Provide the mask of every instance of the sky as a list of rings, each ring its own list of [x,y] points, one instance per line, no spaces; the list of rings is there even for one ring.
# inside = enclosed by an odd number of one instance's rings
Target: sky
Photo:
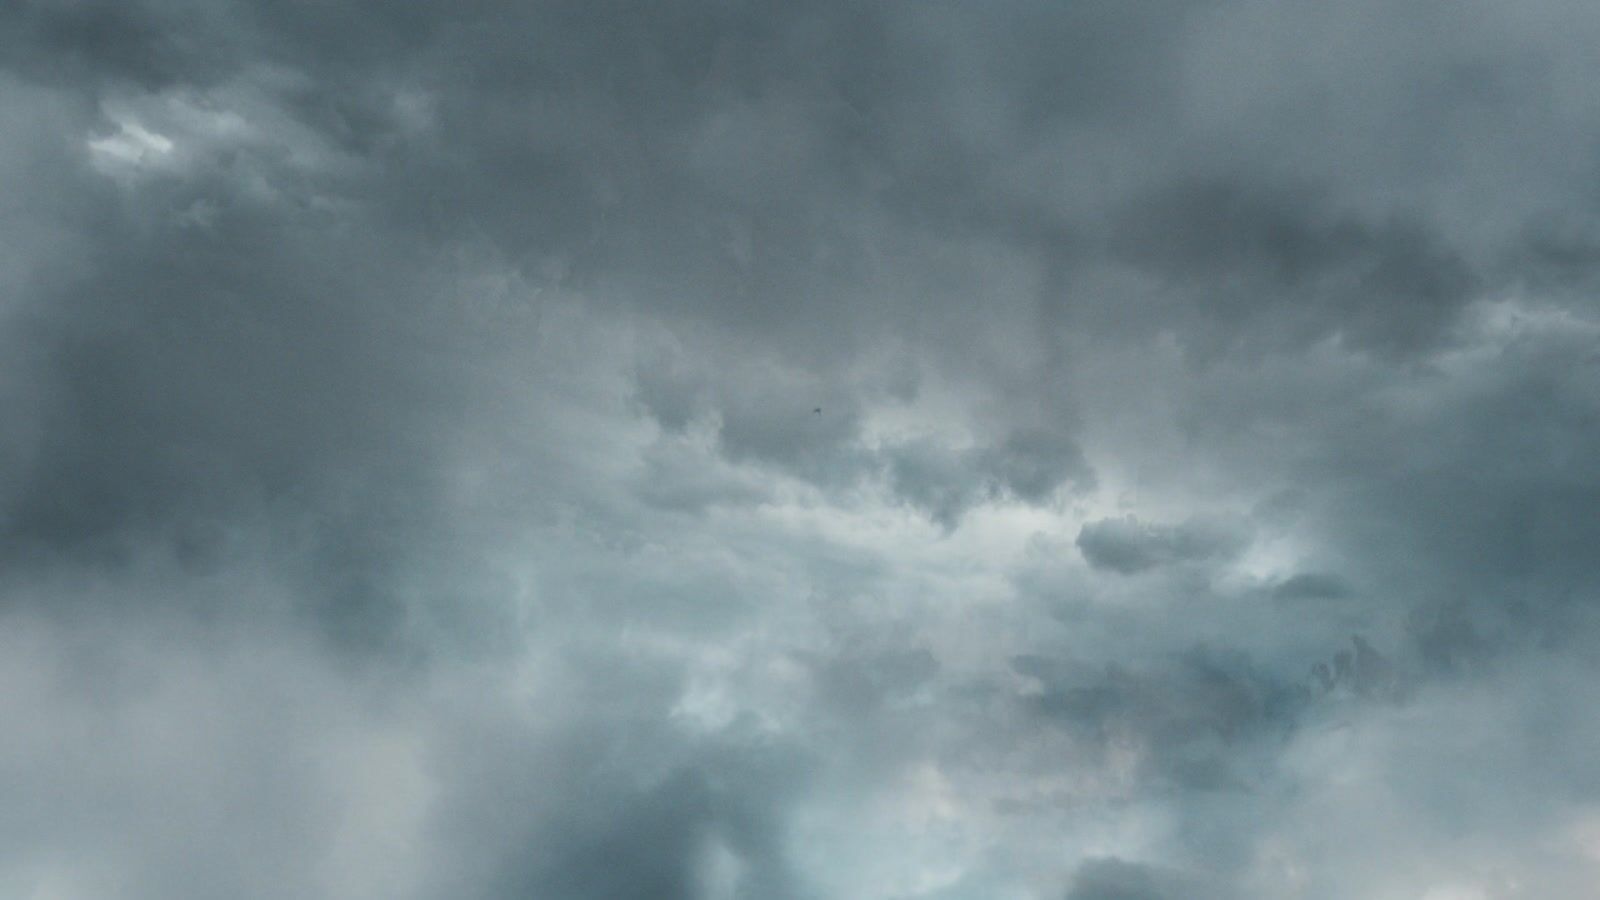
[[[1600,53],[1600,7],[1571,0],[994,0],[619,1],[611,0],[14,0],[0,14],[0,896],[40,900],[433,900],[1594,900],[1600,889]]]

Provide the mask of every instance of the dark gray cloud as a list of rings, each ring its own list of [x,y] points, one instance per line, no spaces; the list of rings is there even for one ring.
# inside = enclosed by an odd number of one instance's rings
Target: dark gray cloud
[[[1329,600],[1347,597],[1351,592],[1351,587],[1336,575],[1316,572],[1303,572],[1292,575],[1277,584],[1271,589],[1275,598],[1290,600]]]
[[[1091,566],[1127,575],[1134,574],[1167,564],[1223,559],[1236,555],[1248,545],[1249,535],[1238,523],[1215,519],[1192,519],[1176,525],[1147,524],[1130,515],[1121,518],[1097,520],[1083,524],[1075,543]]]
[[[765,738],[747,723],[735,723],[719,735],[696,738],[675,727],[652,703],[670,702],[673,683],[660,681],[661,667],[622,659],[608,664],[580,660],[571,674],[580,679],[575,694],[559,698],[579,705],[557,715],[567,720],[554,731],[529,721],[518,711],[473,702],[443,726],[431,763],[443,789],[437,814],[437,840],[449,851],[424,893],[458,896],[699,897],[720,887],[735,896],[810,897],[804,875],[791,867],[782,846],[787,828],[778,813],[805,784],[809,763],[787,742]],[[604,703],[610,713],[597,717],[582,712],[583,703]]]
[[[1178,307],[1158,317],[1163,323],[1192,315],[1196,320],[1182,332],[1203,353],[1227,352],[1240,344],[1299,348],[1333,336],[1356,350],[1408,355],[1440,341],[1460,310],[1479,293],[1479,275],[1426,224],[1400,219],[1369,222],[1327,209],[1329,201],[1312,190],[1277,187],[1256,182],[1218,179],[1168,186],[1132,201],[1114,226],[1111,252],[1165,281],[1181,284]]]
[[[1600,17],[1564,4],[1113,2],[677,4],[22,0],[0,16],[0,605],[0,763],[0,894],[33,897],[1057,898],[1582,896],[1600,871],[1600,774],[1593,765],[1600,407],[1593,129]]]
[[[1072,673],[1036,656],[1020,657],[1012,663],[1019,673],[1038,680],[1041,690],[1029,703],[1040,715],[1078,733],[1097,753],[1111,755],[1137,747],[1139,778],[1173,783],[1190,790],[1238,790],[1250,787],[1234,769],[1234,749],[1239,743],[1289,731],[1309,695],[1303,685],[1262,674],[1246,659],[1230,659],[1203,648],[1191,649],[1157,673],[1135,672],[1114,664],[1100,672]]]
[[[1203,890],[1192,884],[1186,884],[1181,876],[1152,867],[1112,857],[1089,859],[1076,871],[1071,889],[1067,893],[1066,900],[1160,900],[1171,897],[1213,896],[1212,892]]]
[[[955,526],[963,514],[978,503],[1003,497],[1037,505],[1049,501],[1059,489],[1083,490],[1094,486],[1094,476],[1076,443],[1069,437],[1034,430],[1016,432],[994,446],[954,449],[927,442],[913,442],[887,450],[888,481],[894,493],[947,528]]]

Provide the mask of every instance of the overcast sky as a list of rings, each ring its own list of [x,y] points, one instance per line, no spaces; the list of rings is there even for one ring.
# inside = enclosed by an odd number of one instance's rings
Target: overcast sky
[[[12,0],[0,6],[0,897],[36,900],[1595,900],[1600,892],[1600,18],[1579,0],[802,0],[795,2],[556,0]]]

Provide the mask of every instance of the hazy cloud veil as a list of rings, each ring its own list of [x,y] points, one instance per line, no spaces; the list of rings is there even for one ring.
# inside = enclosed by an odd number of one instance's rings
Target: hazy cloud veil
[[[40,900],[252,898],[650,900],[1480,900],[1600,898],[1600,91],[1600,8],[1555,0],[1001,0],[620,3],[609,0],[15,0],[0,7],[0,897]]]

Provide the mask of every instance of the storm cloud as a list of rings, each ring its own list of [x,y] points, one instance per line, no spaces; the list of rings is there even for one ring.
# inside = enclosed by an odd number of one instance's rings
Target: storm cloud
[[[1156,898],[1590,898],[1600,877],[1600,723],[1592,703],[1600,662],[1600,193],[1596,189],[1600,14],[1572,4],[1220,0],[726,3],[19,0],[0,16],[0,707],[0,895],[36,898],[794,898],[1149,900]]]

